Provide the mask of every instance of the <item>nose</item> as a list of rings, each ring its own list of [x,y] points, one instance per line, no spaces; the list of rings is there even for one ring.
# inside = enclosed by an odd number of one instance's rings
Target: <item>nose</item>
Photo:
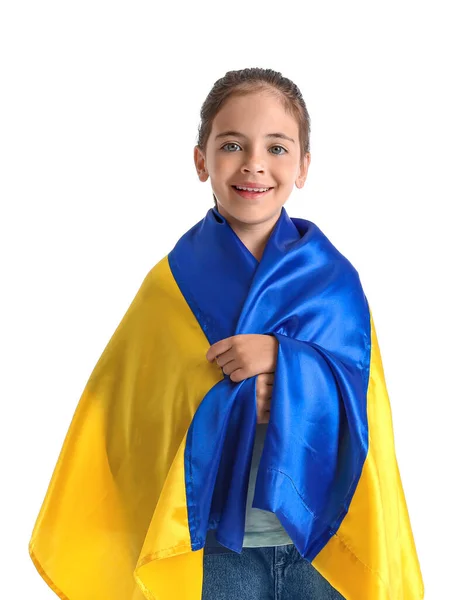
[[[264,166],[263,161],[259,158],[254,156],[250,156],[250,157],[246,159],[244,164],[241,169],[242,173],[256,172],[260,173],[264,173]]]

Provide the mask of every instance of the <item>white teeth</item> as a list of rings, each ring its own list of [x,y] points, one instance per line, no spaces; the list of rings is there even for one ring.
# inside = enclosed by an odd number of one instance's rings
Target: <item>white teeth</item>
[[[270,189],[271,188],[249,188],[245,187],[235,186],[237,189],[254,192],[264,192]]]

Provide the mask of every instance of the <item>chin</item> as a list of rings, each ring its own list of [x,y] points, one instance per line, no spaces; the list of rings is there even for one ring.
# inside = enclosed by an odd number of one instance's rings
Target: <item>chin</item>
[[[257,204],[250,204],[230,206],[222,205],[221,206],[218,200],[219,212],[223,211],[239,222],[250,224],[254,224],[269,220],[278,214],[282,210],[282,205],[269,206]]]

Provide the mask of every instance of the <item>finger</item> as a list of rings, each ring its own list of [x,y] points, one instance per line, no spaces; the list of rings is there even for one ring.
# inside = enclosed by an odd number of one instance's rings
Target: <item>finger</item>
[[[217,342],[211,346],[206,354],[206,358],[211,362],[218,356],[230,349],[232,346],[232,337],[228,337]]]
[[[257,383],[256,390],[256,395],[257,399],[262,399],[266,398],[269,394],[269,390],[268,386],[261,383]]]
[[[270,419],[270,411],[263,411],[257,413],[257,423],[261,424],[262,423],[268,423]]]
[[[274,383],[274,373],[268,374],[270,373],[266,374],[264,375],[266,375],[263,381],[264,381],[264,384],[269,387],[272,387]]]
[[[235,354],[233,350],[234,349],[229,349],[221,354],[221,355],[217,356],[215,360],[218,365],[218,366],[222,367],[231,361],[235,358]]]
[[[258,402],[257,405],[257,410],[260,412],[270,411],[271,409],[271,403],[270,403],[266,401],[262,402]]]
[[[230,377],[231,381],[235,382],[239,382],[244,380],[245,379],[249,376],[245,371],[245,369],[241,368],[236,368],[231,374],[230,372]]]
[[[272,393],[273,389],[272,386],[271,386],[266,383],[259,382],[257,381],[256,389],[256,393],[257,397],[272,398]]]
[[[258,375],[258,379],[263,382],[267,384],[272,384],[274,381],[274,373],[261,373]]]
[[[231,360],[222,366],[222,371],[227,375],[231,375],[234,371],[239,369],[239,366],[236,360]]]

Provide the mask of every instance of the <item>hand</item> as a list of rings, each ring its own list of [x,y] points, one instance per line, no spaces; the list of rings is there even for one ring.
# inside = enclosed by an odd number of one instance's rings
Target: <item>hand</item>
[[[276,367],[277,357],[278,342],[274,335],[252,334],[238,334],[221,340],[212,345],[209,349],[206,355],[207,360],[211,362],[215,360],[222,369],[225,374],[230,375],[230,379],[236,383],[250,377],[264,373],[273,373]]]
[[[274,373],[263,373],[258,375],[256,385],[256,395],[257,417],[257,423],[268,423],[270,418],[271,402],[272,392],[274,380]]]

